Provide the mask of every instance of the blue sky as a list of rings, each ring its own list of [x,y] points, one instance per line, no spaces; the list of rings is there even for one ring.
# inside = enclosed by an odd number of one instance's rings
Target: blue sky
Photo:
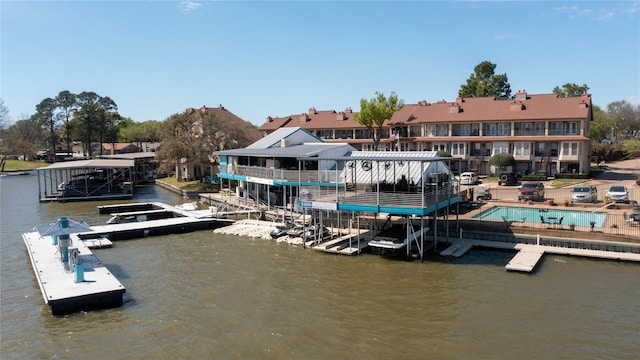
[[[189,107],[222,106],[244,119],[260,126],[268,116],[276,117],[306,112],[310,108],[341,111],[348,107],[358,112],[360,98],[372,98],[376,91],[397,93],[405,102],[455,100],[458,91],[481,61],[496,63],[496,74],[507,74],[513,93],[520,89],[532,94],[551,93],[554,87],[567,83],[588,84],[594,104],[604,108],[613,101],[624,100],[640,105],[640,1],[392,1],[190,1],[9,1],[1,0],[0,95],[14,120],[33,114],[39,101],[65,90],[77,93],[88,90],[115,100],[120,114],[138,121],[162,120]]]

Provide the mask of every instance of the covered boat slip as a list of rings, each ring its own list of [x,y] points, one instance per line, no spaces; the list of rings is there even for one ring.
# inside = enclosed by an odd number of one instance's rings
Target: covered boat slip
[[[301,183],[299,207],[305,210],[325,210],[352,213],[359,219],[372,214],[375,220],[380,215],[404,218],[406,232],[392,239],[383,238],[381,234],[374,235],[368,243],[369,247],[378,249],[385,253],[396,252],[406,252],[407,257],[415,250],[422,255],[426,246],[423,241],[432,224],[437,235],[437,218],[442,215],[447,222],[451,208],[456,207],[461,200],[459,183],[453,177],[450,169],[453,162],[459,162],[459,159],[438,157],[434,152],[354,152],[348,156],[330,159],[336,162],[335,170],[342,172],[336,178],[347,186],[312,184]],[[300,162],[318,161],[313,158],[298,158]],[[371,229],[375,233],[381,230],[377,226]],[[413,221],[419,221],[419,225],[413,225]],[[434,234],[434,244],[438,237]]]
[[[54,163],[50,166],[37,169],[39,202],[66,201],[75,201],[105,199],[128,199],[133,197],[135,177],[134,170],[134,160],[96,159]]]

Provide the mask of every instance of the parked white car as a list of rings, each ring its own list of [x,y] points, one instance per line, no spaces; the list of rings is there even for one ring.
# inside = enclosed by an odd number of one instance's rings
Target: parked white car
[[[617,185],[613,185],[615,186],[611,186],[607,192],[605,199],[608,202],[625,203],[629,203],[629,195],[628,191],[625,186]]]
[[[478,175],[474,172],[463,172],[460,176],[460,184],[463,185],[472,185],[476,184],[479,180],[479,179]]]

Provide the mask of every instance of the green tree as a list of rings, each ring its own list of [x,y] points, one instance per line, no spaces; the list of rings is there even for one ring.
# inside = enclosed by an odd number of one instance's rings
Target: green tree
[[[474,68],[474,72],[467,80],[466,84],[461,85],[458,95],[461,97],[466,97],[470,98],[475,97],[481,97],[494,96],[498,99],[507,99],[511,98],[511,90],[506,73],[496,75],[495,72],[496,65],[488,61],[483,61]]]
[[[561,88],[557,86],[553,89],[553,93],[561,97],[574,97],[581,96],[583,93],[588,92],[589,88],[585,83],[581,86],[573,83],[566,83]]]
[[[1,97],[0,100],[0,140],[2,137],[2,131],[9,127],[10,119],[9,109],[5,106],[4,101]]]
[[[512,154],[506,153],[500,153],[492,156],[489,160],[490,165],[498,167],[500,171],[504,171],[506,167],[515,165],[515,159]]]
[[[4,101],[1,97],[0,100],[0,156],[0,172],[3,172],[6,161],[6,155],[3,151],[4,138],[6,134],[6,129],[8,126],[10,118],[9,113],[9,109],[5,106]]]
[[[60,118],[56,112],[57,106],[57,102],[51,98],[46,98],[36,105],[36,112],[33,116],[33,119],[39,123],[43,127],[49,131],[50,148],[52,151],[53,162],[55,163],[56,145],[58,140],[56,132],[56,128]]]
[[[90,157],[92,156],[92,142],[97,139],[101,144],[105,139],[109,140],[115,137],[112,127],[116,125],[120,115],[116,113],[117,106],[111,98],[100,96],[94,92],[81,92],[77,97],[78,110],[74,114],[75,118],[79,125],[78,136],[82,138]]]
[[[159,162],[160,166],[159,170],[162,172],[169,172],[179,164],[185,163],[187,166],[191,164],[195,161],[192,145],[196,144],[199,134],[193,131],[195,127],[195,117],[190,116],[187,112],[172,114],[162,125],[161,130],[162,132],[163,144],[156,154],[156,158]],[[177,174],[176,178],[178,182],[181,181],[181,177]]]
[[[42,125],[33,116],[28,119],[19,120],[8,128],[6,132],[7,135],[2,148],[2,154],[6,156],[10,154],[18,155],[22,155],[26,161],[34,158],[38,147],[44,142],[44,136],[42,136],[47,133],[42,131]]]
[[[76,95],[66,90],[59,92],[55,99],[57,106],[59,110],[59,116],[63,119],[64,127],[64,136],[66,141],[67,149],[67,153],[71,153],[71,132],[70,121],[73,113],[77,108],[77,104]]]
[[[640,105],[634,106],[625,100],[618,100],[607,105],[607,113],[610,117],[616,140],[622,140],[630,138],[636,138],[640,136]]]
[[[392,92],[388,98],[381,92],[375,92],[376,97],[367,100],[363,98],[360,101],[360,112],[353,115],[356,122],[366,127],[373,135],[373,147],[377,152],[380,141],[380,136],[384,121],[390,119],[394,113],[404,106],[404,101],[397,96],[395,92]]]
[[[636,139],[628,139],[623,141],[623,144],[624,152],[633,158],[640,157],[640,140]]]

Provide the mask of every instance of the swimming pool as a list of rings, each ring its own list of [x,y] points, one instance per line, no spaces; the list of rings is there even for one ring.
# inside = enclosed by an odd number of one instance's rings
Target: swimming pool
[[[514,207],[502,206],[494,206],[474,216],[473,218],[480,219],[484,219],[502,221],[506,219],[510,221],[518,221],[523,220],[528,223],[541,224],[543,219],[548,222],[551,218],[556,220],[562,219],[562,225],[567,225],[584,226],[589,227],[592,221],[595,227],[602,227],[606,218],[607,213],[573,210],[551,209]]]

